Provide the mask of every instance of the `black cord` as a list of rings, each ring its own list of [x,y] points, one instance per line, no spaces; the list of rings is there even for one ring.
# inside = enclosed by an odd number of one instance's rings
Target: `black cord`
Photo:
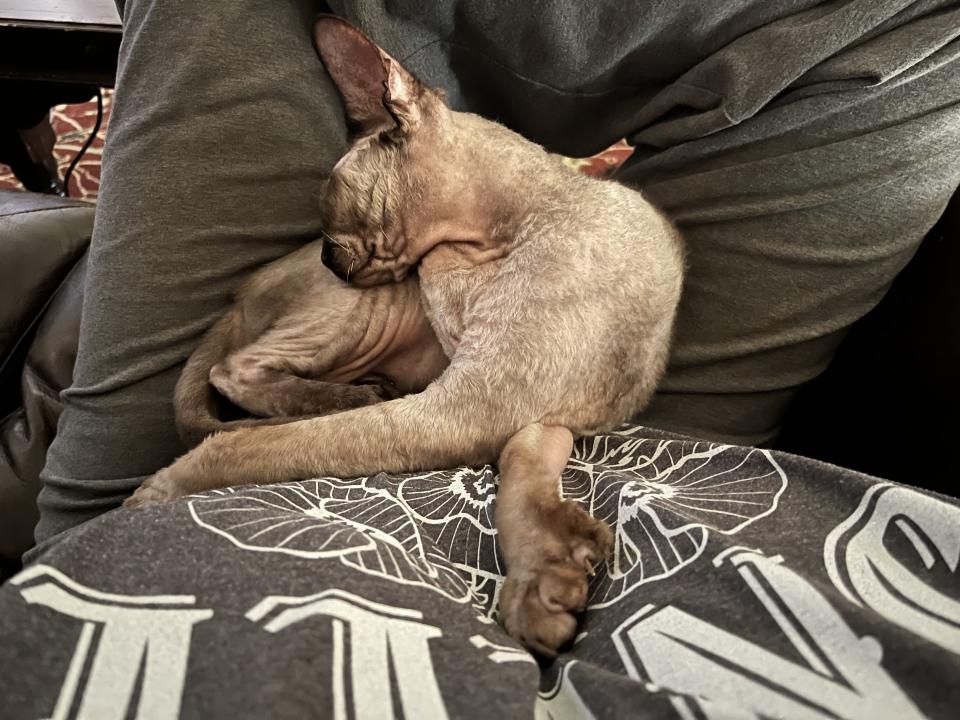
[[[69,182],[75,168],[79,161],[93,143],[99,131],[103,116],[103,101],[101,88],[97,88],[96,92],[97,104],[97,118],[93,129],[89,137],[70,163],[64,177],[63,186],[65,197],[69,197],[70,192],[69,187]]]

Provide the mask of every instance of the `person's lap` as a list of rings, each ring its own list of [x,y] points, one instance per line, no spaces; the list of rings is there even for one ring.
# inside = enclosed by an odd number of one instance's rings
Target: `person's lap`
[[[42,541],[118,505],[142,480],[182,451],[172,423],[171,391],[180,365],[247,273],[318,235],[317,193],[324,174],[346,145],[340,105],[309,43],[310,4],[232,4],[219,13],[209,4],[143,2],[129,2],[124,14],[125,37],[91,258],[79,356],[72,388],[65,395],[65,411],[44,474],[38,539]],[[642,118],[650,93],[634,102],[637,127],[625,122],[623,92],[609,121],[576,122],[568,146],[610,143],[623,130],[642,146],[621,176],[640,186],[677,218],[689,241],[691,268],[681,312],[673,365],[645,423],[743,443],[768,440],[791,389],[824,366],[841,330],[874,304],[932,223],[957,180],[941,170],[924,178],[925,163],[945,162],[943,148],[957,88],[947,68],[918,78],[850,105],[840,92],[770,107],[704,138],[662,135],[676,111]],[[373,10],[345,3],[344,10],[397,54],[434,82],[460,78],[450,97],[462,107],[478,107],[476,84],[457,53],[469,32],[446,44],[430,41],[441,29]],[[575,116],[598,108],[566,97],[555,106],[534,107],[514,124],[566,147],[540,120],[557,110]],[[921,96],[927,104],[898,110]],[[596,140],[582,138],[588,124]]]

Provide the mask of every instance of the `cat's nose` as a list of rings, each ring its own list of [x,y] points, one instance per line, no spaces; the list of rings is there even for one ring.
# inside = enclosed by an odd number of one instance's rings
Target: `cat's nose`
[[[321,261],[327,268],[334,269],[331,264],[332,260],[331,243],[328,241],[324,241],[322,246],[321,253]]]

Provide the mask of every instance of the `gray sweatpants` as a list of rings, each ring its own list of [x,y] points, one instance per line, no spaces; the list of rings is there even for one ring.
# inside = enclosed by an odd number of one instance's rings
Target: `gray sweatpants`
[[[639,148],[619,178],[638,185],[678,222],[688,241],[690,263],[671,365],[661,392],[641,422],[668,430],[745,445],[770,441],[792,392],[823,369],[846,328],[874,306],[935,221],[960,180],[960,9],[950,2],[870,0],[817,4],[809,0],[637,3],[628,11],[617,1],[530,4],[384,1],[331,3],[426,81],[446,88],[452,105],[494,117],[559,153],[588,154],[626,137]],[[143,479],[183,451],[174,431],[171,394],[180,366],[248,273],[319,235],[317,196],[321,181],[347,143],[338,99],[314,54],[308,30],[315,7],[297,2],[132,0],[126,3],[118,82],[91,251],[76,373],[43,478],[37,539],[41,542],[117,506]]]

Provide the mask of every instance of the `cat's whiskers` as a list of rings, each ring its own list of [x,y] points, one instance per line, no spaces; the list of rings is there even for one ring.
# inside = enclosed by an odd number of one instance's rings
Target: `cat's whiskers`
[[[326,232],[322,230],[320,232],[323,237],[331,242],[343,250],[348,251],[348,248],[341,242]]]

